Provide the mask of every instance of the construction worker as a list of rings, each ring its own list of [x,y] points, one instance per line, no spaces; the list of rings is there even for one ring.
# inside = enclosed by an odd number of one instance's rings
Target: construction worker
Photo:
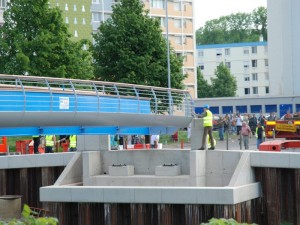
[[[77,145],[77,136],[75,135],[70,135],[69,140],[69,152],[72,152],[77,150],[77,147],[76,149]]]
[[[56,139],[55,135],[47,135],[45,136],[46,144],[45,153],[53,153],[53,147],[54,147],[56,143]]]
[[[39,135],[35,135],[31,137],[33,138],[33,139],[34,153],[35,154],[39,154],[38,147],[39,149],[40,141],[40,136]]]
[[[207,133],[209,136],[210,142],[210,146],[212,147],[208,148],[208,150],[214,150],[215,148],[214,143],[214,139],[212,134],[213,120],[213,115],[211,111],[209,109],[209,105],[204,105],[204,112],[202,116],[199,116],[203,118],[203,124],[204,128],[202,140],[202,146],[197,150],[204,150],[205,148]]]

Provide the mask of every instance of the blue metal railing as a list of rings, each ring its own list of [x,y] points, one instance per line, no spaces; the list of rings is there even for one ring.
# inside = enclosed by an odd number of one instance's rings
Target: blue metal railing
[[[6,75],[0,74],[0,111],[10,111],[17,112],[21,111],[80,112],[108,112],[127,113],[150,114],[158,114],[184,116],[190,116],[194,110],[194,106],[193,101],[188,91],[182,90],[154,87],[131,84],[69,79],[41,77]]]

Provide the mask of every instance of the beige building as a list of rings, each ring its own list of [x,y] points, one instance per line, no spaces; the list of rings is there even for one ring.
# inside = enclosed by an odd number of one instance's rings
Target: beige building
[[[176,53],[184,56],[184,63],[183,72],[188,75],[184,82],[192,97],[195,98],[197,95],[197,82],[195,60],[195,31],[193,19],[194,14],[193,9],[193,0],[168,0],[168,6],[165,5],[166,0],[144,0],[145,8],[149,10],[150,16],[160,18],[162,30],[166,35],[166,22],[168,19],[168,26],[169,40]]]

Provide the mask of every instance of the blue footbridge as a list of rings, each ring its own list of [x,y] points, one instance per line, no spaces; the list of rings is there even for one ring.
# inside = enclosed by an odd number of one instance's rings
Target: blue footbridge
[[[8,75],[0,74],[0,136],[25,136],[29,135],[64,134],[90,135],[93,134],[121,134],[125,135],[134,134],[171,134],[180,128],[187,127],[191,121],[194,110],[194,103],[188,91],[182,90],[154,87],[131,84],[96,81],[42,77]]]

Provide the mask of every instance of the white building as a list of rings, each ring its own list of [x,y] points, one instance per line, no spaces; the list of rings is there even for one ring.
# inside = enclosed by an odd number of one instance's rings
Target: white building
[[[268,38],[270,70],[270,78],[272,81],[270,84],[270,94],[284,96],[292,95],[293,96],[300,95],[300,22],[300,0],[268,0]]]
[[[210,84],[210,78],[215,77],[215,71],[218,65],[222,62],[229,68],[231,73],[236,79],[238,88],[236,94],[237,97],[250,96],[264,96],[269,95],[269,79],[268,56],[268,47],[267,42],[253,42],[249,43],[218,44],[206,45],[201,45],[197,46],[197,64],[205,78]]]

